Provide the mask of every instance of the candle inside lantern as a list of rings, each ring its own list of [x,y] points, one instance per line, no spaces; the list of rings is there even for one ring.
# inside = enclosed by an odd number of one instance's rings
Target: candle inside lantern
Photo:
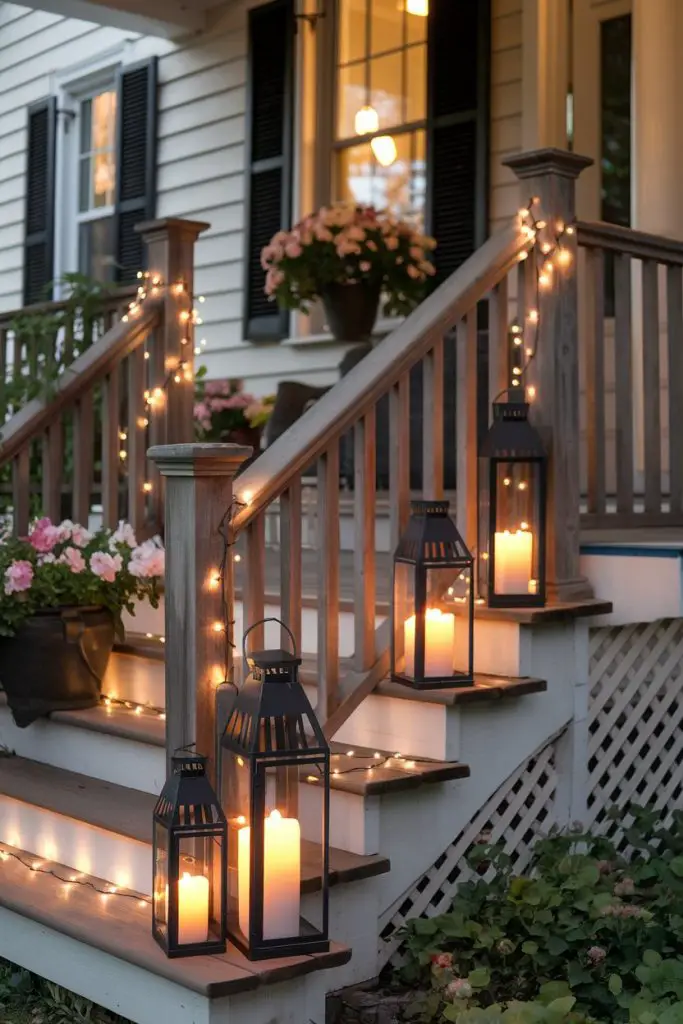
[[[425,615],[425,678],[447,678],[453,675],[455,655],[455,615],[451,613],[443,613],[439,608],[427,608]],[[415,677],[415,639],[416,617],[413,615],[404,623],[405,674],[409,677]]]
[[[496,593],[506,595],[533,593],[530,586],[532,575],[533,543],[533,534],[527,530],[518,530],[513,533],[507,530],[495,533],[495,571],[494,588]]]
[[[300,934],[300,889],[301,885],[300,858],[301,839],[299,821],[294,818],[283,818],[279,811],[273,810],[265,820],[264,849],[263,940],[286,938]],[[246,937],[249,933],[250,858],[251,828],[247,826],[238,831],[238,897],[240,929]]]
[[[183,944],[189,944],[206,942],[208,938],[209,916],[209,879],[204,876],[193,876],[188,873],[184,873],[178,883],[178,943]]]

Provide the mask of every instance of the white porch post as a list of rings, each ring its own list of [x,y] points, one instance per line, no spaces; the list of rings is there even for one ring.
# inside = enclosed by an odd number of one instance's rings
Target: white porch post
[[[567,149],[567,126],[566,107],[569,82],[570,40],[570,0],[524,0],[522,19],[523,47],[522,92],[522,152],[550,147]]]

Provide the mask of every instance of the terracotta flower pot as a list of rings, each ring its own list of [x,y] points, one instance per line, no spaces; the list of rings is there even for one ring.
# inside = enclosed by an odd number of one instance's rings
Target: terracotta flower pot
[[[370,284],[366,282],[360,282],[353,284],[332,284],[327,286],[322,294],[322,298],[328,325],[335,339],[341,342],[355,342],[364,341],[370,338],[378,313],[381,290],[380,284]]]
[[[102,608],[74,608],[47,610],[30,617],[18,629],[14,637],[0,637],[0,685],[6,694],[15,723],[22,728],[54,711],[83,709],[96,706],[100,698],[101,685],[115,638],[114,620],[110,611]]]

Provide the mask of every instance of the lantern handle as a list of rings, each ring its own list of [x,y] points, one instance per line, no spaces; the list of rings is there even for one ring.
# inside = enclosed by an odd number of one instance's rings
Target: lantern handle
[[[292,645],[294,657],[297,658],[298,656],[296,641],[292,631],[283,621],[276,617],[266,617],[256,622],[249,627],[244,634],[243,639],[243,654],[244,660],[248,662],[246,643],[249,633],[259,626],[263,625],[268,622],[278,623],[286,632],[290,637]]]

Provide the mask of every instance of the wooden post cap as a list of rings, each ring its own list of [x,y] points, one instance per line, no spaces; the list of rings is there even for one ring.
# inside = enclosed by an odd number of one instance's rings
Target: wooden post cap
[[[244,462],[254,453],[252,447],[226,443],[201,443],[197,442],[154,446],[147,450],[147,457],[157,465],[161,474],[166,477],[233,477]]]
[[[556,148],[549,147],[515,154],[502,160],[502,164],[510,168],[520,180],[551,174],[576,180],[583,171],[594,163],[593,159],[569,151]]]
[[[210,228],[210,223],[183,219],[184,218],[164,218],[142,222],[134,226],[134,231],[143,235],[144,240],[148,242],[153,239],[172,234],[189,236],[193,239]]]

